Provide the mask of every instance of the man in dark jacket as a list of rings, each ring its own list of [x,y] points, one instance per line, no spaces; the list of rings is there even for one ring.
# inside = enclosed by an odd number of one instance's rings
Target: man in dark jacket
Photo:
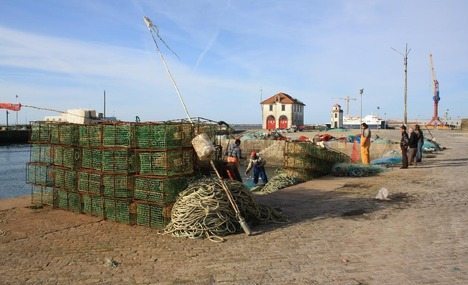
[[[407,151],[409,142],[409,138],[407,133],[406,130],[406,126],[402,125],[400,128],[401,132],[400,149],[401,147],[402,157],[402,165],[401,169],[407,169],[408,167],[408,160]]]
[[[415,160],[416,155],[417,151],[418,143],[418,139],[417,135],[414,131],[413,128],[409,128],[409,138],[408,147],[409,147],[408,151],[408,155],[409,165],[413,165],[413,163]]]

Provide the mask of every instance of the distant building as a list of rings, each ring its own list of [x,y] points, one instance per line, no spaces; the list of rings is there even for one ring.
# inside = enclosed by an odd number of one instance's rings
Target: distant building
[[[342,128],[344,127],[343,122],[343,110],[342,110],[340,105],[338,104],[334,104],[336,105],[333,105],[331,113],[331,128]]]
[[[94,110],[82,109],[70,109],[58,116],[47,116],[43,119],[46,121],[57,122],[65,122],[79,124],[89,124],[94,122],[98,119],[96,116],[96,111]]]
[[[262,108],[262,128],[270,130],[277,129],[287,129],[294,125],[297,126],[304,126],[304,108],[305,104],[287,94],[283,93],[279,93],[261,102]]]

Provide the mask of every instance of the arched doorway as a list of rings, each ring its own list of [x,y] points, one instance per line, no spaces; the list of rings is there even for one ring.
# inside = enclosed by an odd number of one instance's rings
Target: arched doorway
[[[276,124],[275,117],[271,115],[269,117],[268,115],[266,122],[266,126],[267,130],[274,130],[276,128]]]
[[[288,124],[288,120],[286,116],[282,115],[279,119],[279,129],[287,129]]]

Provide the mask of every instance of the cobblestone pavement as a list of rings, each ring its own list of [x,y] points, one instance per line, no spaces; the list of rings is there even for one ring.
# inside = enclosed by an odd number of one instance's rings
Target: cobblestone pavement
[[[214,243],[207,240],[180,239],[157,234],[155,230],[139,227],[131,227],[59,210],[27,208],[28,198],[0,201],[0,284],[350,284],[468,284],[468,134],[440,132],[438,139],[448,149],[425,161],[422,165],[405,170],[394,168],[376,177],[360,178],[324,178],[311,181],[258,198],[258,202],[280,208],[289,218],[288,224],[272,224],[255,227],[256,235],[249,237],[243,234],[228,236],[224,243]],[[373,198],[381,187],[387,188],[394,199],[388,202],[377,202]]]

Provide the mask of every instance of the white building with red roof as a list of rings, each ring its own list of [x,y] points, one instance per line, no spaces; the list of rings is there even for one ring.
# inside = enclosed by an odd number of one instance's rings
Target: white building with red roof
[[[289,95],[281,92],[261,102],[262,108],[262,116],[263,120],[262,125],[263,129],[273,130],[274,129],[287,129],[294,125],[297,126],[304,126],[304,108],[305,104]]]

